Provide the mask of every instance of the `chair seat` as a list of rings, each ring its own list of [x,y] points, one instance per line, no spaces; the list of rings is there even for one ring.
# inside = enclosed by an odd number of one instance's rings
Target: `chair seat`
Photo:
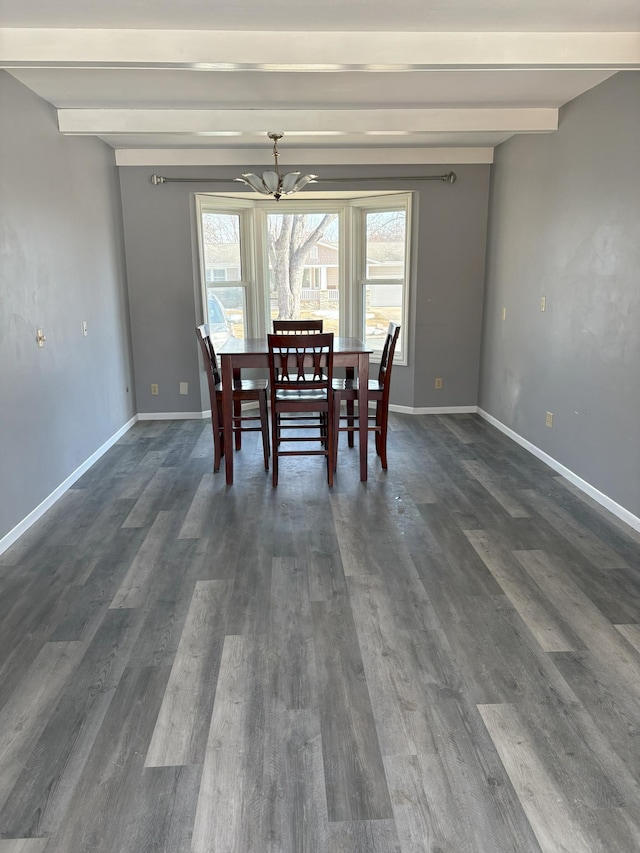
[[[359,386],[358,380],[354,378],[355,379],[343,379],[333,380],[332,387],[334,392],[350,392],[357,393]],[[368,383],[368,394],[383,392],[384,385],[377,379],[370,379]]]
[[[268,380],[258,380],[236,379],[233,382],[233,387],[234,393],[239,392],[253,392],[266,391],[268,387]],[[222,383],[217,383],[215,387],[217,393],[222,393]]]
[[[284,402],[291,401],[302,402],[327,401],[327,392],[322,389],[308,389],[282,390],[278,389],[275,394],[276,400]]]

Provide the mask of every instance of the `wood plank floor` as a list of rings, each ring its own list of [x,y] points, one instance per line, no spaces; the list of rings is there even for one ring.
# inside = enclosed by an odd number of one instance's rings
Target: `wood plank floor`
[[[277,490],[263,469],[256,435],[235,455],[236,483],[227,489],[223,474],[213,475],[210,424],[200,421],[138,423],[0,560],[0,853],[484,853],[630,853],[640,850],[640,537],[477,416],[393,416],[387,473],[370,452],[370,482],[358,482],[358,453],[342,444],[335,488],[328,489],[321,459],[283,459]]]

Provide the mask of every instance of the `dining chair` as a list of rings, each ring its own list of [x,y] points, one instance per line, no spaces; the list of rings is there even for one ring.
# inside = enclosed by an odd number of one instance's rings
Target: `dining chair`
[[[323,333],[323,319],[299,319],[295,320],[285,319],[273,319],[273,332],[276,334],[300,334]],[[280,416],[280,422],[287,421],[291,422],[302,419],[300,415],[293,415],[291,416]],[[309,419],[302,416],[303,421]]]
[[[274,488],[278,482],[278,464],[280,456],[317,455],[325,456],[327,461],[327,477],[329,486],[333,485],[334,457],[333,444],[334,438],[332,388],[333,376],[333,333],[319,333],[310,335],[298,334],[285,335],[273,334],[268,335],[273,454],[272,476]],[[320,449],[280,450],[280,445],[288,442],[303,444],[318,442],[322,445]],[[282,418],[291,414],[306,415],[306,419],[291,423]],[[319,413],[320,419],[314,419]]]
[[[233,433],[239,439],[242,432],[251,432],[260,431],[262,435],[263,451],[265,470],[269,471],[270,446],[267,407],[268,380],[246,380],[234,377],[232,399],[234,404],[233,423]],[[224,453],[222,403],[222,385],[218,362],[208,325],[204,324],[196,327],[196,333],[201,349],[207,376],[211,408],[214,451],[214,473],[219,471],[221,459]],[[242,402],[258,402],[259,414],[242,414]],[[259,426],[245,426],[247,422],[261,421]],[[241,446],[236,440],[236,450]]]
[[[388,329],[382,354],[377,379],[370,379],[368,385],[368,401],[375,401],[376,406],[374,415],[358,412],[358,416],[366,415],[369,421],[368,430],[375,431],[376,454],[380,456],[382,469],[387,469],[387,439],[390,385],[395,350],[401,326],[390,322]],[[342,400],[352,404],[358,398],[358,380],[348,378],[333,380],[334,420],[335,439],[334,444],[334,467],[337,467],[337,458],[339,431],[348,432],[350,436],[360,428],[354,421],[353,415],[348,409],[346,417],[341,415],[341,406]],[[346,426],[340,425],[346,420]]]
[[[273,319],[273,332],[276,334],[298,334],[323,333],[323,319],[311,319],[289,320]]]

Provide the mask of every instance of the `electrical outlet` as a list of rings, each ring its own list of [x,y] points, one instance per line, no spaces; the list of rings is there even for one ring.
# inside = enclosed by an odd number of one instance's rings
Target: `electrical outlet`
[[[188,382],[180,382],[179,389],[180,396],[181,395],[188,395]]]
[[[503,307],[502,310],[502,320],[506,320],[506,307]]]
[[[546,297],[542,295],[540,303],[540,311],[543,312],[546,310]]]
[[[46,337],[43,330],[42,329],[38,329],[36,335],[36,339],[38,346],[38,347],[42,348],[43,347],[46,340]]]
[[[545,420],[546,427],[551,428],[553,427],[553,413],[547,411],[546,414],[546,422]]]
[[[158,384],[153,383],[155,384],[151,384],[151,394],[154,395],[158,395],[159,393],[159,388]]]
[[[442,378],[438,377],[439,378],[435,378],[435,389],[437,390],[441,390],[443,386],[443,382]]]

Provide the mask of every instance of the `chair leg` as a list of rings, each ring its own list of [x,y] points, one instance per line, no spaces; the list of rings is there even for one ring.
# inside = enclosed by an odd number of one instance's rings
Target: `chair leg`
[[[353,428],[354,424],[354,413],[355,409],[353,400],[347,400],[346,404],[347,416],[348,420],[347,423],[348,427]],[[347,381],[353,381],[355,377],[355,369],[352,367],[347,367],[345,371],[345,376]],[[354,432],[350,428],[347,435],[348,437],[348,447],[353,448],[354,446]]]
[[[379,457],[381,454],[381,438],[382,428],[381,424],[382,412],[379,402],[376,403],[375,420],[375,445],[376,453]]]
[[[334,419],[334,410],[330,403],[327,414],[327,429],[326,433],[327,439],[326,445],[327,459],[327,464],[328,486],[333,487],[335,464],[337,464],[337,456],[334,448],[336,435]]]
[[[270,454],[268,416],[267,409],[266,394],[260,394],[259,400],[260,418],[262,434],[263,448],[265,471],[269,471],[269,456]]]
[[[324,413],[320,413],[320,433],[323,439],[322,443],[326,451],[328,444],[328,414],[323,412]]]
[[[216,401],[217,408],[217,422],[214,416],[216,412],[212,412],[212,422],[213,444],[214,453],[213,472],[216,473],[220,470],[221,460],[224,455],[224,448],[223,431],[220,426],[222,423],[222,408],[220,400]]]
[[[213,433],[214,454],[213,471],[215,473],[219,472],[222,455],[222,450],[221,450],[223,442],[222,434],[219,431],[216,436],[216,430],[214,426]]]
[[[233,402],[234,425],[236,423],[240,424],[240,420],[242,411],[241,405],[242,407],[241,401],[237,400]],[[240,425],[237,429],[234,426],[235,449],[237,451],[241,449],[242,437]]]
[[[380,416],[380,431],[376,433],[376,439],[379,441],[381,465],[384,470],[387,470],[387,443],[388,421],[388,409],[382,409]]]
[[[354,448],[354,434],[353,430],[354,424],[354,400],[347,400],[346,406],[347,412],[347,424],[349,428],[348,437],[348,445],[350,448]]]
[[[341,409],[341,401],[339,397],[334,398],[333,427],[333,434],[334,438],[333,445],[333,463],[334,471],[336,471],[338,462],[339,438],[340,419]]]
[[[272,441],[273,447],[272,470],[272,486],[276,487],[278,483],[278,465],[280,437],[279,418],[278,414],[275,411],[275,407],[272,402]]]

